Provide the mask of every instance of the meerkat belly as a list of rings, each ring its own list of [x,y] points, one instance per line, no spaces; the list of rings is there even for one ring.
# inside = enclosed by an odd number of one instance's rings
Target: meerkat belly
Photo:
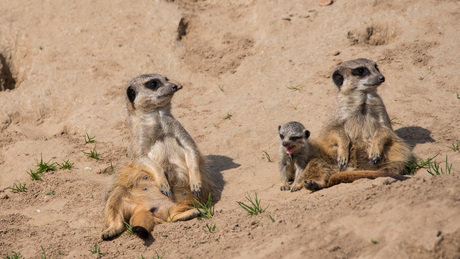
[[[150,182],[146,182],[144,183],[140,183],[139,186],[132,191],[132,199],[136,202],[134,202],[137,206],[141,206],[144,209],[149,210],[157,217],[161,219],[166,221],[168,216],[168,212],[176,205],[172,200],[161,193],[158,187],[154,184]]]
[[[351,142],[358,144],[358,142],[363,143],[370,145],[372,138],[374,133],[378,127],[379,122],[372,117],[363,115],[354,116],[349,118],[345,123],[344,127],[345,131],[350,138]]]
[[[157,141],[152,147],[148,155],[152,159],[157,162],[163,167],[166,172],[173,171],[178,175],[182,174],[186,174],[187,168],[184,151],[183,147],[179,144],[175,138],[170,137],[166,137],[163,141]]]

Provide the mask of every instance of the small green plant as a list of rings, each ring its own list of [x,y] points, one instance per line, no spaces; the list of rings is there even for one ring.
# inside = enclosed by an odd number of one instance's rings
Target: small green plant
[[[124,221],[124,223],[126,230],[126,234],[131,235],[135,235],[135,234],[132,230],[132,226],[128,223]]]
[[[297,110],[298,105],[295,105],[291,103],[291,106],[295,109],[293,110]]]
[[[94,248],[89,250],[92,254],[102,255],[101,250],[100,252],[100,247],[98,247],[97,243],[95,243]]]
[[[398,122],[396,117],[394,117],[391,119],[391,123],[394,124],[398,124],[404,126],[404,124],[400,122]]]
[[[265,155],[268,162],[272,162],[271,158],[270,157],[270,156],[267,151],[262,151]]]
[[[220,91],[224,92],[224,91],[223,87],[219,84],[216,85],[219,87]]]
[[[30,169],[27,173],[30,175],[32,180],[41,180],[41,178],[39,174],[42,172],[36,172]]]
[[[53,190],[51,191],[46,193],[46,195],[55,195],[55,191]]]
[[[43,158],[41,154],[41,159],[39,163],[37,163],[37,168],[38,166],[37,173],[41,173],[51,171],[55,171],[56,169],[55,164],[56,166],[56,162],[50,163],[51,160],[47,161],[49,162],[45,162],[44,163]]]
[[[455,152],[460,151],[460,141],[459,139],[457,143],[452,143],[452,145],[453,146],[449,147],[450,148]]]
[[[194,198],[195,201],[200,207],[194,205],[194,207],[200,214],[200,216],[198,218],[199,220],[204,219],[209,219],[213,217],[214,215],[214,207],[212,203],[212,200],[211,193],[209,193],[208,200],[207,202],[203,203],[200,202]]]
[[[377,244],[378,242],[376,240],[372,239],[371,240],[371,244]]]
[[[204,229],[204,228],[202,229],[206,232],[213,233],[215,230],[216,226],[215,224],[211,225],[211,226],[206,223],[206,228],[208,229]]]
[[[63,170],[65,169],[69,170],[73,167],[74,163],[72,163],[68,160],[64,161],[63,160],[62,164],[56,163],[59,165],[59,169]]]
[[[452,164],[448,164],[448,160],[446,155],[445,167],[444,171],[443,168],[440,168],[439,164],[435,161],[431,163],[431,161],[428,165],[429,168],[427,170],[428,173],[434,176],[434,175],[438,175],[451,174]]]
[[[227,112],[227,115],[223,118],[226,119],[231,119],[232,115],[230,112]]]
[[[22,256],[23,255],[19,252],[12,251],[12,253],[13,254],[9,255],[8,251],[5,257],[2,258],[6,259],[21,259],[26,257]]]
[[[270,215],[268,215],[268,217],[271,221],[273,224],[275,221],[275,219]]]
[[[160,254],[155,250],[154,250],[156,254],[156,257],[153,258],[158,259],[163,259],[165,254],[165,252],[163,249],[161,257]]]
[[[14,183],[13,186],[10,187],[12,193],[13,191],[13,193],[26,192],[27,190],[26,183],[23,183],[23,184],[19,182],[18,184]]]
[[[409,174],[413,175],[416,171],[429,165],[433,159],[437,157],[438,154],[437,154],[433,156],[425,159],[423,159],[417,156],[417,160],[419,160],[419,162],[412,162],[408,164],[408,168]]]
[[[85,145],[89,143],[93,143],[96,142],[95,137],[96,136],[90,137],[88,133],[86,133],[85,138]]]
[[[299,91],[303,89],[305,87],[301,85],[295,85],[297,86],[292,86],[286,87],[289,89],[295,91]]]
[[[45,248],[44,250],[43,246],[41,246],[42,252],[41,259],[46,259],[47,257],[46,258]]]
[[[83,150],[83,153],[89,157],[94,159],[99,160],[99,155],[101,155],[97,153],[96,148],[96,144],[92,150],[89,151],[91,152],[84,152]]]
[[[262,208],[260,202],[261,200],[257,198],[257,193],[255,193],[255,197],[253,201],[252,197],[248,194],[246,197],[246,198],[250,203],[250,205],[248,205],[242,202],[238,201],[236,202],[250,215],[257,215],[264,212],[268,207],[268,204],[267,207],[264,209]]]

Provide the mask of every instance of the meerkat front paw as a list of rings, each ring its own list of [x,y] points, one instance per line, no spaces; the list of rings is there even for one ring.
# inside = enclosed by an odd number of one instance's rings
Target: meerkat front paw
[[[202,185],[201,182],[197,182],[192,184],[191,185],[191,190],[194,194],[195,197],[199,197],[201,190]]]
[[[289,183],[286,182],[286,183],[281,184],[280,189],[282,191],[286,191],[290,190],[290,186]]]
[[[341,169],[346,169],[347,167],[349,154],[348,151],[339,149],[338,151],[338,155],[337,160],[339,171],[343,170]]]
[[[315,191],[319,190],[323,188],[323,186],[317,182],[313,180],[306,180],[305,183],[305,188],[311,191]]]
[[[162,183],[164,184],[160,184],[159,188],[161,192],[162,193],[168,197],[172,197],[172,192],[170,187],[168,183]]]
[[[372,165],[376,164],[379,161],[380,157],[380,153],[370,153],[369,156],[369,163]]]
[[[304,187],[303,186],[300,182],[299,184],[293,184],[291,187],[291,192],[295,192],[300,190]]]

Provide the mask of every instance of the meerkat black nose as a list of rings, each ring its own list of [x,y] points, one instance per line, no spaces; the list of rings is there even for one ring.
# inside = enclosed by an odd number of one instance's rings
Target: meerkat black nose
[[[174,84],[171,84],[171,86],[172,90],[177,91],[178,90],[178,86]]]
[[[284,147],[288,146],[288,143],[287,142],[283,142],[282,144]]]
[[[378,80],[379,78],[379,81],[384,82],[385,81],[385,77],[383,76],[379,76]]]

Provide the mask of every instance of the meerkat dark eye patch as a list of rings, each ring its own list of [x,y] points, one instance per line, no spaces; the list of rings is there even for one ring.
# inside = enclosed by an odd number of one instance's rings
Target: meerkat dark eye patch
[[[279,137],[282,139],[284,139],[284,135],[280,134]]]
[[[291,140],[289,141],[294,141],[298,140],[302,138],[301,136],[293,136],[289,138]]]
[[[134,103],[134,101],[136,97],[136,91],[132,88],[134,87],[130,86],[127,89],[127,96],[130,102],[133,103]]]
[[[160,87],[162,86],[162,84],[160,80],[158,79],[153,79],[145,83],[145,87],[155,91],[156,90]]]
[[[366,76],[370,74],[369,70],[365,67],[359,67],[357,68],[352,70],[352,75],[359,76]]]

